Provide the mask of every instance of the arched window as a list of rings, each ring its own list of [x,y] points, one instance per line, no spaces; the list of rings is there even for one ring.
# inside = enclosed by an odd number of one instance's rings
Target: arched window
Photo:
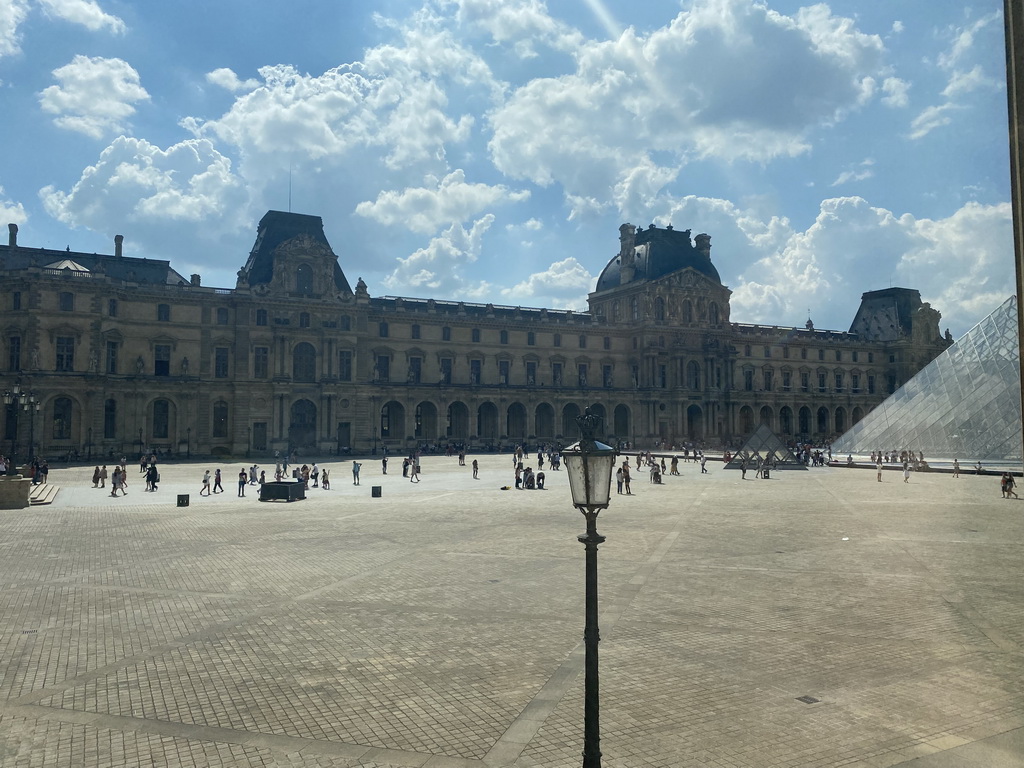
[[[313,294],[313,272],[311,266],[304,264],[298,267],[296,271],[296,292],[301,295],[308,296]]]
[[[213,423],[212,436],[215,438],[228,438],[228,404],[223,401],[219,401],[213,404]]]
[[[293,380],[297,382],[311,382],[315,381],[316,371],[316,350],[310,343],[303,342],[295,346],[293,353]]]
[[[692,303],[688,298],[682,302],[682,321],[685,323],[693,323],[693,307]]]
[[[654,308],[655,312],[655,320],[662,323],[665,319],[665,302],[662,297],[658,296],[655,300]]]
[[[639,319],[639,305],[637,297],[633,297],[630,301],[630,311],[631,319],[635,321]]]
[[[169,435],[169,424],[170,404],[166,399],[154,400],[153,409],[152,436],[155,439],[167,439]],[[226,411],[224,419],[226,420]]]
[[[687,387],[692,390],[701,390],[701,371],[700,366],[696,361],[691,361],[687,364],[686,375]]]
[[[720,324],[720,318],[719,309],[717,303],[711,302],[708,310],[709,318],[709,322],[712,326],[716,326]]]
[[[617,322],[620,318],[620,308],[618,299],[612,302],[611,317],[612,321],[616,321]]]
[[[53,439],[63,440],[71,438],[71,429],[73,406],[72,399],[65,397],[59,397],[54,401],[53,410],[53,420],[52,435]]]

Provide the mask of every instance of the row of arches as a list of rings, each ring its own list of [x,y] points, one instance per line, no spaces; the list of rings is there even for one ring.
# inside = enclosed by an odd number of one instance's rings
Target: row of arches
[[[422,401],[409,410],[400,402],[392,400],[382,404],[379,414],[379,434],[382,439],[431,439],[445,438],[464,440],[473,437],[481,439],[575,439],[578,431],[575,419],[581,415],[583,409],[578,404],[570,403],[557,410],[551,403],[541,403],[531,408],[517,401],[502,410],[492,401],[485,401],[472,410],[462,401],[452,402],[441,412],[432,401]],[[591,411],[603,419],[605,433],[625,437],[632,433],[632,414],[630,408],[623,404],[616,405],[610,415],[603,404],[590,405]]]
[[[756,412],[751,406],[742,406],[739,412],[738,430],[742,434],[750,434],[758,425],[765,425],[777,433],[785,435],[806,434],[841,434],[862,419],[864,414],[863,409],[858,406],[849,411],[843,405],[832,409],[822,406],[814,410],[808,406],[803,406],[795,411],[789,406],[783,406],[776,411],[770,406],[764,405]]]

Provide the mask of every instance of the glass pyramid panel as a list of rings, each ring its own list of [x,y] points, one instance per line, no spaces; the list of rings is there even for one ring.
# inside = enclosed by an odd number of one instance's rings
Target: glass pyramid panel
[[[805,465],[799,462],[782,440],[766,425],[762,424],[748,439],[742,447],[730,461],[725,465],[724,469],[739,469],[745,464],[748,469],[755,469],[763,463],[774,469],[808,469]]]
[[[958,458],[965,466],[974,462],[1020,465],[1022,460],[1021,380],[1016,296],[1011,297],[832,444],[834,455],[859,454],[907,450],[924,453],[927,461],[951,461]]]

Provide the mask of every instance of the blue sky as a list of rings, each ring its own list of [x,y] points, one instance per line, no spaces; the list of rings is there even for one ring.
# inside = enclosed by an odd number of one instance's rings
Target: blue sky
[[[1014,292],[1002,9],[999,0],[796,3],[789,0],[580,0],[260,1],[0,0],[0,104],[4,150],[0,158],[0,222],[18,222],[22,245],[111,253],[114,234],[125,235],[125,254],[169,259],[180,273],[201,272],[204,285],[231,287],[254,241],[256,222],[273,208],[318,215],[351,283],[363,276],[371,293],[578,309],[616,247],[620,223],[667,225],[712,235],[712,258],[732,295],[732,320],[781,324],[848,329],[862,292],[893,286],[914,287],[943,314],[942,326],[959,336]]]

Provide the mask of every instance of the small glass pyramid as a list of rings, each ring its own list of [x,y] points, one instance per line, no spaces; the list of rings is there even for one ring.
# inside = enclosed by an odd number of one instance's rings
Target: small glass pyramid
[[[958,458],[964,466],[977,462],[1020,466],[1022,459],[1022,429],[1019,339],[1016,297],[1011,297],[832,444],[833,454],[837,456],[906,450],[923,453],[928,461],[951,461]]]
[[[748,439],[737,453],[723,468],[728,469],[741,469],[744,465],[749,469],[755,469],[762,464],[772,469],[795,469],[806,470],[807,466],[798,461],[794,455],[778,436],[766,425],[762,424]]]

